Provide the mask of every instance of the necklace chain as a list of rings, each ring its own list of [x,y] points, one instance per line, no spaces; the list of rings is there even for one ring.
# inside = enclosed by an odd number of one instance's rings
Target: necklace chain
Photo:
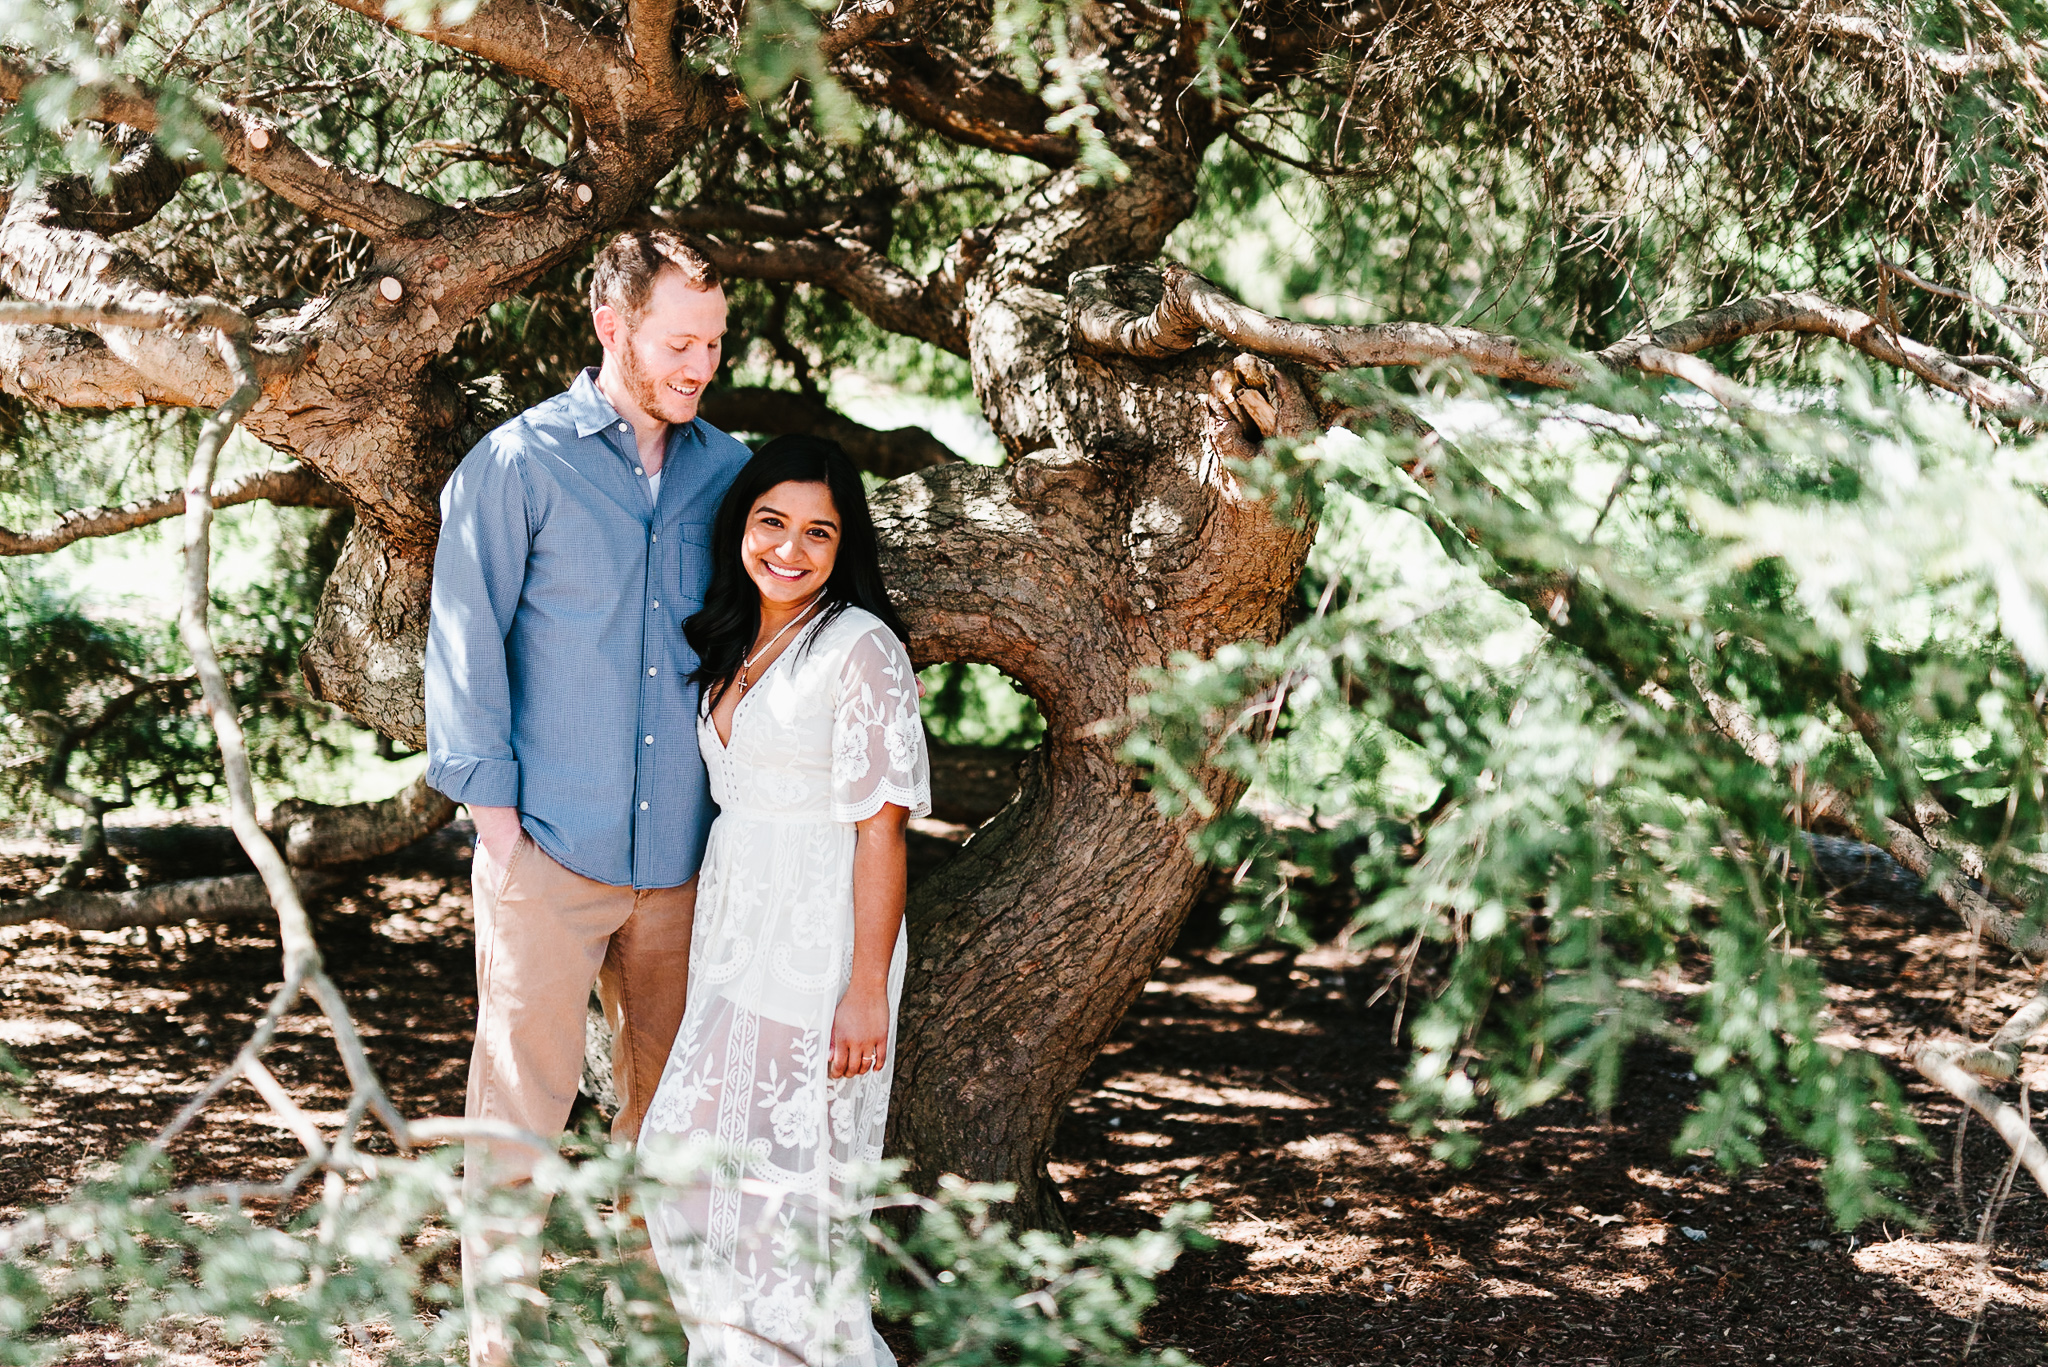
[[[824,591],[820,589],[795,616],[749,657],[745,657],[736,683],[743,694],[750,687],[749,672],[753,664],[779,641],[789,630],[807,617],[820,600]]]

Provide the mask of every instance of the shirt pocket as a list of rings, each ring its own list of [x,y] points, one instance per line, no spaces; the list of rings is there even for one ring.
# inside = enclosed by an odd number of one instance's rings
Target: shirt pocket
[[[675,527],[678,543],[676,594],[683,608],[681,616],[685,618],[702,607],[712,570],[712,524],[684,522]]]

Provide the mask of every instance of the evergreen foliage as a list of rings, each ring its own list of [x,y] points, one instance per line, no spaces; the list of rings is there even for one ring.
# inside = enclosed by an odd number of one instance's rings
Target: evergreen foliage
[[[545,1315],[486,1282],[481,1304],[513,1325],[515,1364],[602,1362],[652,1367],[685,1359],[684,1329],[632,1211],[647,1209],[721,1157],[693,1148],[650,1153],[621,1145],[578,1143],[541,1165],[532,1186],[494,1190],[485,1205],[465,1205],[453,1148],[413,1157],[365,1156],[363,1181],[329,1180],[296,1215],[274,1222],[259,1218],[229,1192],[173,1192],[164,1155],[142,1147],[102,1181],[9,1231],[0,1268],[0,1364],[39,1367],[61,1354],[61,1336],[41,1329],[56,1307],[74,1307],[150,1343],[178,1325],[212,1322],[228,1343],[249,1343],[270,1363],[346,1363],[366,1348],[399,1364],[459,1357],[466,1326],[460,1291],[442,1275],[463,1230],[527,1227],[547,1258]],[[1042,1232],[1015,1233],[988,1213],[1008,1192],[949,1180],[932,1199],[885,1187],[883,1220],[903,1230],[901,1241],[874,1227],[864,1255],[868,1274],[880,1284],[882,1314],[904,1326],[924,1360],[964,1364],[1052,1364],[1078,1360],[1110,1367],[1179,1367],[1181,1355],[1149,1352],[1136,1343],[1139,1319],[1154,1299],[1153,1282],[1186,1248],[1206,1246],[1201,1206],[1176,1207],[1155,1231],[1070,1244]]]
[[[1164,803],[1192,801],[1199,766],[1221,765],[1251,782],[1254,800],[1220,814],[1197,835],[1206,858],[1242,873],[1233,934],[1299,939],[1302,888],[1344,879],[1374,890],[1345,931],[1354,943],[1402,942],[1402,994],[1420,953],[1438,965],[1427,999],[1407,1001],[1408,1113],[1453,1158],[1473,1154],[1458,1119],[1483,1104],[1510,1115],[1578,1086],[1601,1111],[1618,1104],[1627,1047],[1647,1037],[1687,1050],[1708,1088],[1677,1144],[1742,1164],[1770,1122],[1827,1156],[1829,1201],[1845,1226],[1888,1213],[1894,1141],[1916,1139],[1890,1068],[1833,1019],[1810,955],[1844,930],[1821,904],[1801,821],[1800,792],[1840,791],[1868,830],[1924,792],[1941,797],[1992,860],[1986,875],[2044,915],[2043,678],[2048,661],[2048,586],[2041,574],[2043,446],[1982,430],[1958,404],[1901,393],[1851,369],[1829,395],[1783,394],[1780,407],[1737,418],[1625,386],[1566,400],[1516,398],[1450,377],[1423,397],[1358,387],[1354,400],[1411,419],[1268,456],[1244,473],[1284,506],[1319,506],[1327,526],[1302,591],[1302,620],[1276,645],[1180,662],[1134,705],[1133,757],[1151,766]],[[1683,994],[1672,990],[1686,956],[1707,965]]]

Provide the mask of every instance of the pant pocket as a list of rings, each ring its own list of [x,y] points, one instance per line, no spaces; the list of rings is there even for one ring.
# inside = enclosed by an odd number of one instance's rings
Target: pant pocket
[[[506,893],[510,889],[513,878],[522,861],[522,857],[528,848],[534,843],[531,836],[522,831],[512,850],[507,856],[504,869],[497,882],[497,886],[493,896],[494,904],[502,903]]]

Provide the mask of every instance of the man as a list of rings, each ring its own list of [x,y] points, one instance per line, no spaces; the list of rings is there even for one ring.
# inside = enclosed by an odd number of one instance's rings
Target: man
[[[591,287],[592,318],[604,359],[570,388],[494,431],[464,458],[443,492],[427,658],[428,783],[469,808],[478,833],[473,869],[479,1009],[465,1115],[552,1137],[565,1127],[583,1069],[585,1011],[594,982],[614,1030],[615,1138],[634,1139],[683,1015],[696,874],[713,812],[695,738],[696,689],[685,678],[696,665],[680,623],[700,606],[710,572],[710,529],[718,503],[750,452],[697,417],[702,392],[717,370],[728,309],[714,266],[672,233],[642,230],[622,234],[597,256]],[[465,1191],[527,1179],[537,1155],[521,1145],[471,1144],[465,1162]],[[500,1362],[508,1347],[502,1325],[472,1320],[471,1362]],[[464,1242],[464,1285],[472,1288],[489,1243]]]

